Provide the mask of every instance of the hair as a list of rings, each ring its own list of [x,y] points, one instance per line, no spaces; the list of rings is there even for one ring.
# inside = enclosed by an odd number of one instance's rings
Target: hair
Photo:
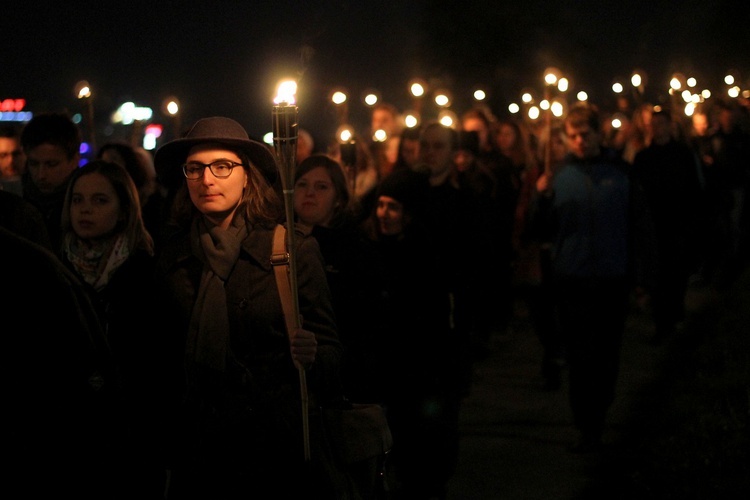
[[[535,144],[532,144],[532,136],[527,127],[523,126],[517,119],[509,117],[500,120],[495,123],[491,132],[492,136],[491,140],[497,149],[501,149],[497,137],[500,131],[503,126],[508,126],[512,128],[515,134],[516,138],[510,152],[505,154],[511,159],[514,165],[519,166],[523,165],[527,169],[533,168],[537,164],[535,153]]]
[[[298,136],[297,143],[297,151],[299,152],[301,150],[307,154],[307,156],[314,153],[316,149],[315,141],[313,137],[310,132],[302,128],[298,128],[297,132]],[[298,162],[300,162],[298,154]]]
[[[149,198],[158,188],[155,171],[152,165],[148,164],[150,153],[140,148],[136,148],[125,142],[109,142],[102,145],[97,152],[96,159],[102,159],[105,153],[111,150],[117,153],[121,157],[123,162],[122,166],[127,170],[134,182],[138,190],[142,205],[145,205]]]
[[[326,170],[330,177],[336,194],[335,198],[338,203],[335,207],[331,222],[331,226],[337,226],[343,219],[346,212],[349,208],[352,197],[343,168],[341,164],[326,154],[316,153],[303,160],[297,168],[295,174],[295,182],[301,177],[315,168],[322,167]]]
[[[449,146],[451,151],[457,151],[459,143],[459,139],[458,132],[454,129],[450,127],[444,125],[435,119],[431,121],[427,122],[421,127],[420,136],[420,142],[423,135],[429,130],[437,128],[437,129],[445,131],[447,133],[449,141]]]
[[[50,144],[62,148],[65,152],[68,159],[72,159],[75,155],[79,154],[82,140],[79,128],[75,124],[66,114],[58,113],[43,113],[35,116],[25,125],[21,133],[21,145],[25,152],[44,144]]]
[[[465,150],[471,152],[474,156],[478,156],[480,152],[479,147],[479,136],[478,132],[474,131],[469,131],[460,130],[458,133],[458,149]]]
[[[484,123],[488,131],[491,130],[492,124],[496,121],[495,117],[489,109],[483,106],[476,106],[464,112],[461,116],[460,121],[463,123],[464,120],[471,118],[476,118]]]
[[[565,118],[564,123],[573,127],[580,127],[587,124],[591,129],[597,133],[601,131],[601,123],[598,112],[595,107],[584,103],[572,106]]]
[[[98,173],[107,178],[111,184],[120,202],[124,220],[118,222],[115,232],[124,234],[127,238],[129,250],[142,249],[152,255],[154,254],[153,239],[146,229],[143,222],[137,189],[132,179],[126,170],[119,164],[102,160],[94,160],[75,170],[67,186],[62,213],[61,224],[64,234],[73,231],[70,218],[70,212],[73,190],[77,181],[83,176]]]
[[[396,161],[392,170],[396,170],[404,168],[411,168],[411,165],[405,160],[403,151],[406,141],[419,141],[422,125],[420,124],[413,127],[405,127],[401,132],[398,148]]]
[[[404,127],[403,122],[401,118],[401,114],[398,108],[393,104],[381,101],[375,104],[371,109],[370,117],[373,117],[376,111],[383,110],[392,116],[394,122],[394,126],[393,137],[400,134]]]
[[[390,103],[384,102],[379,102],[372,106],[372,113],[378,110],[384,110],[391,114],[394,119],[398,119],[400,115],[398,108],[394,105]]]
[[[0,137],[7,138],[16,139],[20,139],[20,128],[12,123],[0,123]]]
[[[238,209],[238,213],[243,211],[248,223],[271,229],[282,220],[283,212],[283,203],[275,186],[271,184],[243,151],[237,148],[222,146],[238,155],[248,176],[248,183]],[[199,212],[192,202],[185,180],[175,192],[171,211],[170,223],[188,228],[194,216]]]
[[[101,159],[106,151],[113,150],[123,159],[124,163],[122,166],[128,171],[136,186],[139,189],[147,183],[148,179],[148,174],[142,166],[134,148],[129,144],[122,142],[110,142],[102,145],[97,152],[96,158]]]
[[[427,173],[410,169],[395,170],[380,183],[376,190],[375,202],[367,217],[363,222],[361,227],[365,235],[372,241],[380,240],[383,236],[380,232],[377,215],[377,202],[381,196],[388,196],[400,203],[403,209],[404,219],[404,228],[403,235],[419,235],[424,238],[429,236],[426,220],[427,211],[427,199],[430,187]]]

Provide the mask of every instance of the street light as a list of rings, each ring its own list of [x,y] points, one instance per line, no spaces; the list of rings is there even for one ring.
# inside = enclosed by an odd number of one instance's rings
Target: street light
[[[92,150],[96,150],[96,138],[94,120],[94,113],[91,85],[85,80],[81,80],[74,86],[74,93],[78,99],[85,99],[87,104],[87,117],[90,141],[90,146]]]
[[[180,104],[178,98],[171,96],[166,98],[163,104],[163,111],[168,115],[172,117],[173,124],[174,130],[173,134],[174,138],[179,138],[182,134],[181,125]]]

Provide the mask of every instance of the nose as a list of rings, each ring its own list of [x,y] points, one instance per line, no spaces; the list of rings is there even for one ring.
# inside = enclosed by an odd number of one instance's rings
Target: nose
[[[214,183],[215,178],[213,174],[210,170],[209,168],[205,168],[203,172],[203,175],[201,179],[201,183],[205,185],[210,185]]]

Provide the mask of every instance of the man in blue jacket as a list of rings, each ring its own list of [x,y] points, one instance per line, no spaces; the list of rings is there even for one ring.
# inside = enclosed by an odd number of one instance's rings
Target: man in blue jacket
[[[614,400],[616,380],[618,375],[621,342],[628,310],[632,267],[632,190],[624,164],[615,154],[601,147],[600,121],[596,110],[588,104],[571,108],[565,120],[564,129],[569,155],[552,182],[551,196],[547,207],[553,244],[553,273],[556,286],[556,303],[568,361],[569,375],[569,397],[574,424],[581,438],[570,450],[575,452],[594,452],[600,445],[608,409]]]

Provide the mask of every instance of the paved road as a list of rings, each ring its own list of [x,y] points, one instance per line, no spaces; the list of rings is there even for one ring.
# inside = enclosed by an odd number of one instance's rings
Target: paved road
[[[582,455],[571,454],[566,448],[578,437],[573,427],[567,400],[567,386],[565,382],[559,392],[544,392],[539,371],[542,349],[520,307],[508,331],[491,337],[489,356],[476,364],[472,391],[463,404],[460,423],[462,435],[458,471],[449,483],[448,500],[470,499],[553,500],[621,497],[617,494],[607,495],[601,488],[611,488],[602,477],[602,467],[620,447],[616,444],[628,438],[629,420],[640,417],[633,412],[644,410],[638,403],[644,388],[656,379],[664,356],[668,355],[668,344],[657,346],[650,343],[653,327],[646,310],[633,306],[623,342],[622,363],[615,402],[608,415],[608,424],[603,437],[605,446],[601,453]],[[708,291],[696,288],[689,292],[688,305],[690,312],[704,307]]]

